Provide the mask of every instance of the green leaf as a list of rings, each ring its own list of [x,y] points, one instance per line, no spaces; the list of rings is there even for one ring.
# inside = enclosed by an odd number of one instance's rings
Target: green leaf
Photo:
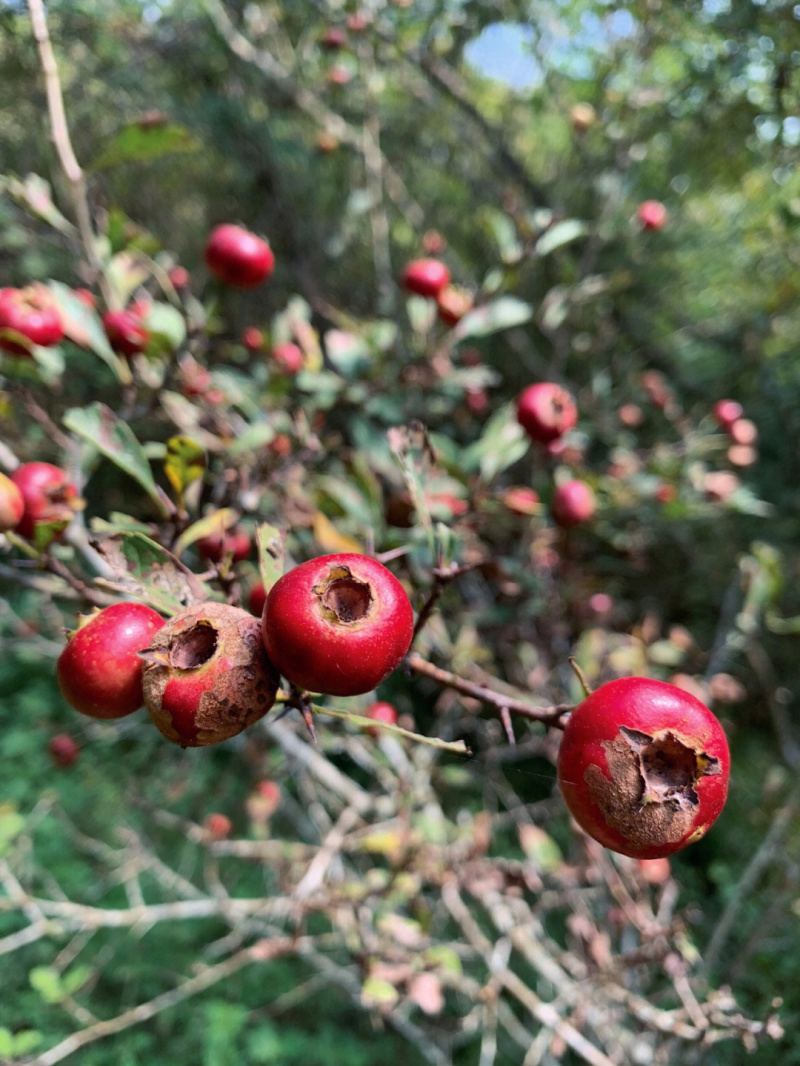
[[[90,169],[95,171],[110,168],[127,163],[140,163],[154,160],[169,154],[199,151],[202,142],[184,127],[169,123],[146,125],[140,121],[126,127],[108,142],[104,149],[91,165]]]
[[[23,816],[18,813],[8,804],[3,804],[0,808],[0,855],[4,854],[12,842],[23,830],[25,826],[25,820]]]
[[[72,432],[86,440],[118,467],[140,484],[163,513],[167,512],[166,507],[153,477],[148,460],[142,446],[128,425],[120,420],[110,408],[103,404],[96,402],[87,407],[69,409],[64,416],[64,425]]]
[[[546,230],[536,243],[534,251],[540,257],[544,257],[557,249],[586,235],[588,231],[586,224],[576,219],[566,219],[555,224]]]
[[[178,309],[169,304],[157,301],[149,304],[147,312],[143,319],[143,325],[150,332],[151,336],[148,346],[148,353],[159,354],[171,354],[178,350],[184,343],[186,339],[186,325],[184,317]]]
[[[484,480],[491,481],[498,473],[512,465],[527,452],[530,442],[517,421],[512,402],[497,410],[487,424],[482,435],[465,450],[463,463],[466,469],[479,469]]]
[[[60,975],[54,968],[46,966],[32,968],[29,974],[29,981],[34,990],[38,992],[44,1001],[51,1004],[58,1003],[66,994],[62,985]]]
[[[77,298],[69,287],[57,281],[50,281],[47,286],[58,307],[67,338],[76,344],[89,350],[98,356],[112,371],[121,383],[128,384],[132,379],[130,368],[125,360],[119,357],[110,346],[97,313]]]
[[[527,302],[506,295],[497,298],[476,308],[463,317],[453,331],[455,338],[459,340],[474,337],[486,336],[524,324],[532,318],[533,310]]]
[[[65,995],[72,996],[82,988],[92,976],[93,970],[91,966],[87,965],[77,965],[72,967],[65,973],[61,976],[61,984]]]
[[[96,583],[146,603],[163,614],[170,615],[187,605],[216,598],[211,590],[170,552],[150,538],[138,532],[119,534],[95,543],[95,547],[114,572],[114,578],[97,578]]]
[[[26,1055],[39,1045],[43,1039],[42,1034],[36,1030],[30,1029],[18,1032],[13,1037],[12,1049],[10,1053],[12,1057],[20,1058]]]
[[[256,528],[256,540],[259,562],[259,572],[266,592],[268,592],[284,571],[285,535],[274,527],[266,523],[261,523]]]
[[[371,358],[371,348],[366,339],[354,333],[338,329],[329,329],[324,336],[325,351],[329,361],[338,372],[346,377],[353,377],[363,372],[369,365]]]

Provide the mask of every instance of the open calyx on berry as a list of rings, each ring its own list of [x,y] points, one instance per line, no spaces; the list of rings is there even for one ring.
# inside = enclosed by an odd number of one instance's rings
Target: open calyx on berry
[[[312,559],[287,572],[274,584],[267,597],[262,621],[264,641],[270,659],[285,678],[301,689],[345,697],[372,691],[399,664],[409,648],[413,632],[413,612],[408,598],[398,579],[377,560],[355,553],[339,553]]]
[[[590,694],[572,713],[565,728],[558,756],[558,782],[567,806],[583,829],[607,848],[639,859],[666,856],[703,837],[721,812],[727,796],[730,760],[725,733],[713,713],[691,694],[664,682],[633,676],[609,682]]]

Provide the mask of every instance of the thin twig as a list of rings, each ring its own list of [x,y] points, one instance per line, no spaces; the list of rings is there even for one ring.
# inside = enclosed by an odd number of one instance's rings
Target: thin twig
[[[28,0],[33,33],[37,48],[44,79],[46,96],[53,140],[61,167],[70,187],[83,252],[91,269],[96,276],[106,302],[113,299],[113,293],[107,282],[97,251],[84,173],[76,158],[71,142],[57,66],[48,30],[43,0]]]
[[[565,728],[561,718],[571,710],[573,705],[558,705],[547,707],[535,707],[523,701],[462,678],[427,661],[419,653],[413,652],[407,656],[405,663],[410,669],[439,683],[491,706],[500,711],[504,708],[511,714],[533,721],[540,722],[548,727],[559,729]]]

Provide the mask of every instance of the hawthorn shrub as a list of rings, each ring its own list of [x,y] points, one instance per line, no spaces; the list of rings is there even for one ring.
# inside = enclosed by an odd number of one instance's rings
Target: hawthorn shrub
[[[630,27],[597,4],[598,40],[561,51],[544,39],[549,78],[529,92],[488,81],[470,65],[468,44],[496,19],[495,5],[377,5],[291,4],[273,20],[223,3],[120,9],[109,23],[87,3],[0,11],[3,109],[15,89],[0,178],[0,553],[4,775],[0,795],[0,951],[5,957],[0,1059],[31,1064],[67,1059],[282,1063],[337,1061],[375,1065],[409,1055],[431,1064],[661,1062],[774,1060],[797,1004],[794,949],[775,949],[794,927],[797,744],[789,710],[797,669],[787,638],[797,631],[794,462],[793,276],[773,248],[790,249],[798,192],[758,107],[718,70],[670,66],[682,33],[696,41],[690,13],[659,16],[631,4]],[[146,612],[152,633],[100,646],[71,633],[92,609],[123,616]],[[655,694],[645,709],[618,705],[587,735],[570,715],[605,684]],[[727,151],[703,142],[693,109],[704,92],[724,114],[713,124]],[[644,807],[668,837],[620,845]],[[725,52],[725,19],[707,13],[706,49]],[[778,30],[766,9],[747,27],[754,48]],[[741,123],[748,120],[753,171],[742,188]],[[757,246],[782,296],[758,288]],[[585,4],[563,4],[564,28],[577,31]],[[101,105],[107,88],[124,103],[124,118]],[[125,647],[124,707],[113,680]],[[31,135],[48,115],[53,148]],[[689,718],[714,739],[682,735]],[[658,715],[664,691],[682,714]]]

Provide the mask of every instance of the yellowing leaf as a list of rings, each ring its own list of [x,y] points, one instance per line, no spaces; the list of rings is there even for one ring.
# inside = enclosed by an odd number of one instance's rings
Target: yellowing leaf
[[[365,548],[358,540],[345,534],[338,532],[331,521],[321,512],[316,512],[313,522],[313,531],[315,539],[323,550],[327,552],[354,552],[363,554]]]

